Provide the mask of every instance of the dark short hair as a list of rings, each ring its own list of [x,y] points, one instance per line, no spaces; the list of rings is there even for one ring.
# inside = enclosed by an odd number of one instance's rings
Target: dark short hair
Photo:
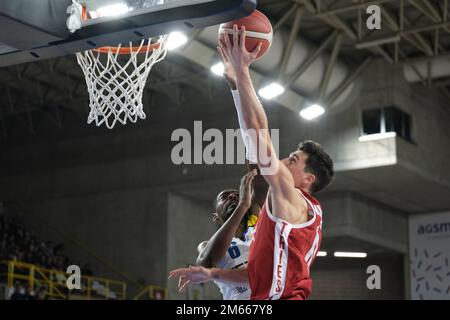
[[[297,149],[304,152],[308,155],[306,162],[305,171],[311,173],[316,177],[315,181],[311,187],[311,192],[316,193],[322,190],[328,186],[333,179],[334,174],[333,161],[329,155],[325,152],[323,148],[320,144],[309,140],[307,140],[300,143]]]
[[[226,189],[224,190],[223,190],[217,194],[216,198],[214,199],[213,204],[214,209],[215,209],[218,203],[218,199],[219,195],[220,195],[225,192],[237,192],[239,195],[239,190],[235,189]]]

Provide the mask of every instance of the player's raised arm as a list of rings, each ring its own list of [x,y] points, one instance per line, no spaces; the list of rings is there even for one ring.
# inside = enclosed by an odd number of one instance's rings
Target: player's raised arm
[[[246,149],[246,163],[248,171],[257,170],[258,174],[254,177],[253,181],[252,212],[255,215],[259,215],[260,210],[263,206],[267,196],[269,186],[267,182],[261,174],[257,164],[257,160],[256,155],[257,151],[255,145],[248,143],[245,139],[245,132],[241,129],[242,136],[244,140]],[[231,68],[227,68],[227,71],[223,74],[231,90],[235,106],[237,110],[240,110],[241,106],[240,98],[238,90],[237,90],[236,77],[234,70]]]
[[[254,215],[258,216],[264,204],[267,197],[269,186],[267,182],[261,174],[257,164],[247,163],[247,168],[248,166],[249,171],[257,170],[257,174],[253,180],[253,188],[252,203],[251,208]]]
[[[241,181],[240,190],[239,203],[233,213],[221,227],[210,239],[207,243],[202,243],[199,247],[199,253],[196,264],[207,268],[216,267],[225,255],[236,232],[244,216],[251,207],[252,197],[252,183],[254,178],[257,174],[257,170],[252,170],[242,177]]]
[[[252,83],[250,76],[249,66],[255,61],[261,48],[261,44],[252,52],[248,52],[245,46],[245,29],[243,26],[240,32],[241,36],[239,37],[238,28],[234,26],[232,44],[228,36],[221,38],[218,50],[222,57],[225,68],[225,73],[230,75],[236,79],[236,86],[239,93],[240,104],[236,108],[241,129],[247,133],[249,149],[257,150],[256,155],[256,161],[271,189],[271,193],[282,195],[282,197],[272,197],[271,205],[273,214],[293,224],[304,223],[307,219],[307,205],[304,199],[298,197],[298,193],[295,189],[295,183],[294,178],[284,163],[279,160],[274,150],[268,128],[268,120],[262,105],[258,98]]]

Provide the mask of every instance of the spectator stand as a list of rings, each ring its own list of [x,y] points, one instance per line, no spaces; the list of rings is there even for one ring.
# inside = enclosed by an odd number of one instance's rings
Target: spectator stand
[[[11,214],[7,215],[2,203],[0,201],[0,299],[8,299],[12,298],[20,300],[61,299],[126,299],[127,286],[125,282],[102,278],[94,276],[91,267],[87,264],[82,266],[81,290],[68,290],[66,283],[68,275],[65,271],[68,265],[82,265],[73,261],[64,254],[64,247],[62,243],[53,244],[50,240],[44,241],[38,238],[32,230],[28,230],[17,214]],[[137,300],[141,299],[162,300],[168,298],[166,288],[152,285],[146,286],[144,278],[141,284],[134,283],[131,279],[119,271],[113,268],[117,272],[129,281],[143,289],[133,298]],[[101,260],[104,264],[108,265],[105,261]],[[100,258],[91,253],[98,259]]]
[[[0,264],[7,266],[6,280],[7,286],[10,290],[9,296],[10,298],[15,294],[22,290],[21,295],[26,295],[23,289],[25,287],[31,296],[35,296],[35,291],[44,293],[47,298],[52,299],[74,299],[97,300],[106,300],[110,299],[115,300],[126,299],[127,286],[125,282],[98,277],[86,276],[81,275],[81,290],[68,290],[66,282],[68,275],[64,272],[53,269],[49,269],[41,268],[35,265],[18,261],[11,260],[9,261],[2,261]],[[2,279],[6,274],[1,274]]]
[[[158,286],[150,285],[149,285],[139,292],[134,298],[134,300],[167,300],[168,298],[168,292],[166,288]]]

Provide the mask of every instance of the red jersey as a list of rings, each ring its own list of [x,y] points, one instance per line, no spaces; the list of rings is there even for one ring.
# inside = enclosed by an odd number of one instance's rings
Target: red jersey
[[[308,193],[296,189],[307,202],[309,219],[306,223],[294,225],[272,215],[269,209],[267,200],[261,211],[256,227],[254,238],[250,248],[248,263],[248,273],[252,300],[259,300],[292,299],[303,300],[309,297],[312,287],[312,280],[310,276],[310,267],[320,247],[322,235],[322,211],[320,203]]]

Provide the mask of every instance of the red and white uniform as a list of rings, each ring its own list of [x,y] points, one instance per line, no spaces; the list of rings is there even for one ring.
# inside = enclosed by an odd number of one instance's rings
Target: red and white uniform
[[[251,300],[295,299],[300,300],[307,299],[310,294],[312,286],[312,280],[310,276],[310,267],[320,247],[322,235],[322,211],[320,203],[313,197],[307,193],[297,189],[299,193],[307,202],[309,219],[306,223],[294,225],[272,215],[269,208],[267,200],[260,214],[257,224],[253,242],[250,248],[248,264],[248,272],[251,291]]]

